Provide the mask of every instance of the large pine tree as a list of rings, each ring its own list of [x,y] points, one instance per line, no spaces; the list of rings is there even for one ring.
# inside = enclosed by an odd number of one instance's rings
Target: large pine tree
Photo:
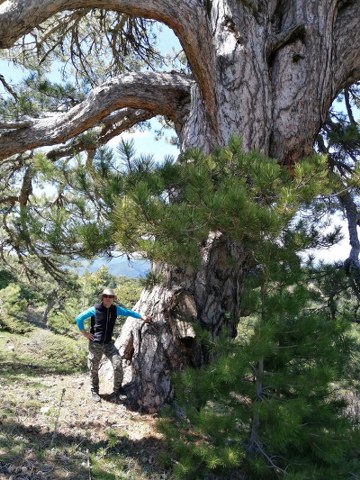
[[[291,169],[301,158],[312,153],[313,144],[333,99],[344,88],[360,79],[360,35],[358,24],[360,1],[301,0],[294,2],[255,0],[183,0],[176,2],[165,0],[110,0],[106,1],[64,0],[7,0],[0,3],[0,48],[15,47],[10,52],[11,58],[21,58],[34,70],[49,64],[53,58],[71,60],[77,72],[82,71],[76,94],[69,88],[64,89],[64,102],[37,102],[34,98],[21,103],[20,97],[3,75],[1,80],[19,108],[1,122],[0,157],[7,162],[32,162],[29,150],[45,146],[57,146],[48,158],[53,160],[83,150],[87,152],[88,163],[84,168],[91,170],[93,148],[79,135],[93,128],[97,144],[104,143],[109,136],[154,115],[163,115],[173,122],[181,148],[197,147],[209,153],[215,145],[226,145],[233,133],[242,135],[245,152],[255,148]],[[178,316],[181,311],[195,323],[217,334],[226,323],[234,333],[240,306],[244,277],[243,244],[231,241],[221,230],[215,233],[209,230],[206,242],[196,246],[204,254],[195,272],[164,265],[155,267],[164,283],[144,292],[140,306],[160,324]],[[166,379],[174,346],[181,349],[183,344],[179,329],[170,330],[171,340],[165,342],[160,329],[149,350],[143,343],[144,336],[132,333],[136,349],[142,356],[138,372],[143,379],[141,404],[158,408],[170,393]],[[152,20],[163,22],[175,32],[184,50],[190,71],[152,71],[154,64],[139,72],[137,60],[146,60],[154,54],[149,48],[142,51],[134,39],[149,38],[145,32]],[[162,364],[157,364],[158,380],[149,382],[145,374],[151,366],[158,345],[165,349]],[[28,204],[32,171],[24,166],[23,195],[16,195],[13,201]],[[96,29],[83,28],[89,16],[93,17]],[[140,50],[140,56],[127,63],[127,54]],[[90,68],[88,61],[92,55],[99,68]],[[97,49],[106,39],[108,51]],[[30,55],[24,46],[35,47],[35,54]],[[102,69],[102,61],[111,58],[115,58]],[[134,24],[134,16],[147,20]]]

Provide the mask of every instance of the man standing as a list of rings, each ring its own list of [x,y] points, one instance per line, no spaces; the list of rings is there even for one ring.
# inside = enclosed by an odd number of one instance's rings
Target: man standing
[[[138,313],[118,306],[113,303],[117,298],[113,290],[109,288],[105,288],[100,296],[101,303],[97,304],[81,313],[76,317],[76,323],[82,335],[89,340],[89,345],[88,364],[90,372],[92,399],[98,403],[101,399],[99,395],[99,377],[98,373],[101,359],[104,354],[111,362],[114,370],[114,390],[109,399],[116,401],[121,396],[125,394],[122,384],[123,374],[121,357],[116,347],[112,338],[112,334],[117,316],[130,316],[142,320],[148,323],[152,321],[148,315],[144,317]],[[90,331],[88,333],[84,328],[84,321],[89,318],[91,319]]]

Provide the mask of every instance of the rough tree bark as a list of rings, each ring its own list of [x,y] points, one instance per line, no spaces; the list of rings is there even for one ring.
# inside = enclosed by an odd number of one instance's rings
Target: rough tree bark
[[[290,167],[312,151],[313,143],[332,101],[341,89],[360,79],[360,0],[298,0],[291,2],[280,0],[129,0],[13,0],[0,3],[0,47],[5,48],[55,13],[67,9],[98,7],[117,10],[128,14],[159,20],[174,30],[183,47],[192,71],[192,78],[172,75],[143,74],[146,96],[141,88],[131,89],[131,82],[141,82],[141,75],[100,87],[91,93],[91,114],[86,113],[89,101],[53,120],[53,129],[47,129],[41,119],[8,131],[5,126],[0,148],[6,156],[42,145],[56,145],[99,123],[114,111],[124,107],[160,113],[174,119],[182,148],[196,146],[208,151],[216,144],[225,145],[233,132],[241,135],[246,149],[256,148]],[[211,234],[202,252],[203,263],[198,272],[188,272],[165,266],[154,266],[164,277],[163,283],[143,292],[138,308],[141,312],[153,315],[154,325],[140,325],[128,321],[119,344],[129,358],[130,368],[127,374],[129,397],[133,404],[147,410],[157,409],[172,396],[169,375],[172,369],[190,364],[199,365],[206,359],[196,345],[193,326],[195,322],[208,329],[215,338],[224,325],[234,334],[240,306],[245,260],[241,245],[234,245],[219,234]],[[109,90],[116,89],[117,104],[103,108]],[[127,80],[127,92],[132,91],[131,102],[120,88]],[[74,122],[76,112],[82,112],[84,120]],[[157,87],[162,93],[163,102],[158,101]],[[41,136],[42,143],[32,140]]]

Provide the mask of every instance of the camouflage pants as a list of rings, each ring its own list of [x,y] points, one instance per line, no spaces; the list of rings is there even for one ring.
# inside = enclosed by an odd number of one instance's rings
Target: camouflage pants
[[[99,377],[98,373],[102,356],[104,355],[111,361],[114,371],[114,391],[118,390],[121,387],[123,378],[122,361],[120,354],[114,344],[114,340],[109,343],[105,344],[93,342],[89,342],[88,366],[90,373],[91,390],[99,393]]]

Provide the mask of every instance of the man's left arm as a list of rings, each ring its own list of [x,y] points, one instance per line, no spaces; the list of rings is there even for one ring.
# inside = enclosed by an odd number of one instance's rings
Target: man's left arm
[[[146,323],[151,323],[152,321],[152,319],[150,315],[143,316],[135,311],[129,310],[119,306],[116,306],[117,310],[117,315],[124,316],[128,316],[139,319],[145,322]]]

